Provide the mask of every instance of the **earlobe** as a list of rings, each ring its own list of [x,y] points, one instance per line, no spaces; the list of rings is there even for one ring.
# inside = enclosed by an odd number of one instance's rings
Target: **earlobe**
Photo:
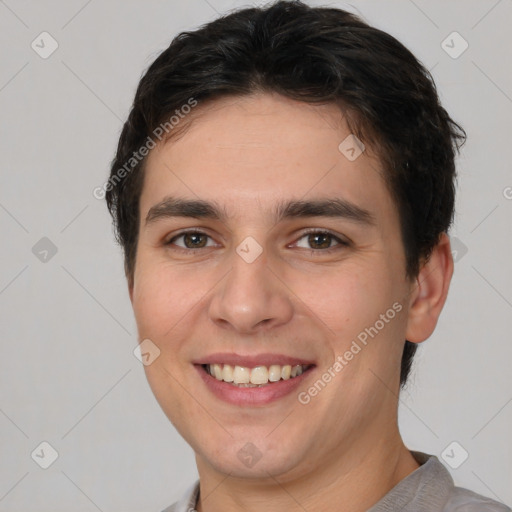
[[[423,265],[411,290],[410,297],[406,335],[407,340],[416,343],[424,341],[433,333],[446,300],[454,266],[449,237],[446,233],[442,233],[438,243],[434,248],[428,261]]]

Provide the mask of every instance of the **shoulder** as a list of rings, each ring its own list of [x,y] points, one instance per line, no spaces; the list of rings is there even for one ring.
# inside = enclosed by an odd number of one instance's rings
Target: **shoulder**
[[[459,487],[452,487],[448,500],[443,508],[443,512],[512,512],[512,509],[499,502],[476,493],[467,489]]]
[[[510,508],[499,502],[462,487],[455,486],[453,479],[447,468],[442,464],[436,456],[420,452],[410,451],[421,466],[398,484],[383,500],[383,506],[370,512],[385,512],[397,509],[394,505],[406,502],[406,506],[399,509],[403,511],[422,512],[432,511],[439,512],[512,512]]]

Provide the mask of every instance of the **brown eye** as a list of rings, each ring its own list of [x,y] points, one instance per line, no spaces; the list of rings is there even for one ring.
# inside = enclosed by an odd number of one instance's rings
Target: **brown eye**
[[[174,237],[167,242],[166,245],[175,245],[180,248],[184,250],[190,250],[199,249],[207,247],[207,241],[210,237],[206,234],[201,232],[195,231],[189,231],[180,234]],[[177,244],[175,242],[181,239],[183,240],[183,245]]]
[[[332,238],[334,238],[330,235],[325,233],[314,233],[308,235],[308,242],[312,248],[317,249],[325,249],[330,247]]]
[[[191,248],[204,247],[206,244],[206,237],[204,234],[198,233],[192,233],[188,234],[184,234],[183,239],[187,248]]]
[[[304,233],[296,244],[299,247],[319,252],[328,252],[331,250],[335,250],[344,246],[348,246],[349,244],[337,236],[327,231],[312,231]],[[302,246],[299,241],[304,239],[307,241]]]

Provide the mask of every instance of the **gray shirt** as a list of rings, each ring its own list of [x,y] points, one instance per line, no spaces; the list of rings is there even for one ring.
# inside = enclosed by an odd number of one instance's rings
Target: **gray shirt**
[[[367,512],[500,512],[512,512],[510,508],[503,504],[480,495],[464,488],[456,487],[450,474],[437,457],[419,452],[411,451],[412,455],[421,465],[389,491],[380,501],[370,508]],[[161,512],[194,512],[199,494],[199,480],[187,491],[180,501],[167,508]]]

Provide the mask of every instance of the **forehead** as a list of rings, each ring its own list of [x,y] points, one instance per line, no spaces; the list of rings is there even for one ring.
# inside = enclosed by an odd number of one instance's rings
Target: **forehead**
[[[285,98],[279,95],[266,93],[234,98],[228,97],[197,107],[186,130],[177,137],[157,146],[149,155],[145,167],[146,173],[141,201],[143,219],[151,206],[169,195],[216,201],[227,205],[233,215],[242,215],[252,208],[261,209],[285,198],[298,199],[332,196],[342,198],[369,210],[376,202],[389,205],[390,199],[385,186],[380,161],[368,146],[358,158],[348,158],[344,149],[354,141],[341,110],[335,105],[312,105]]]

